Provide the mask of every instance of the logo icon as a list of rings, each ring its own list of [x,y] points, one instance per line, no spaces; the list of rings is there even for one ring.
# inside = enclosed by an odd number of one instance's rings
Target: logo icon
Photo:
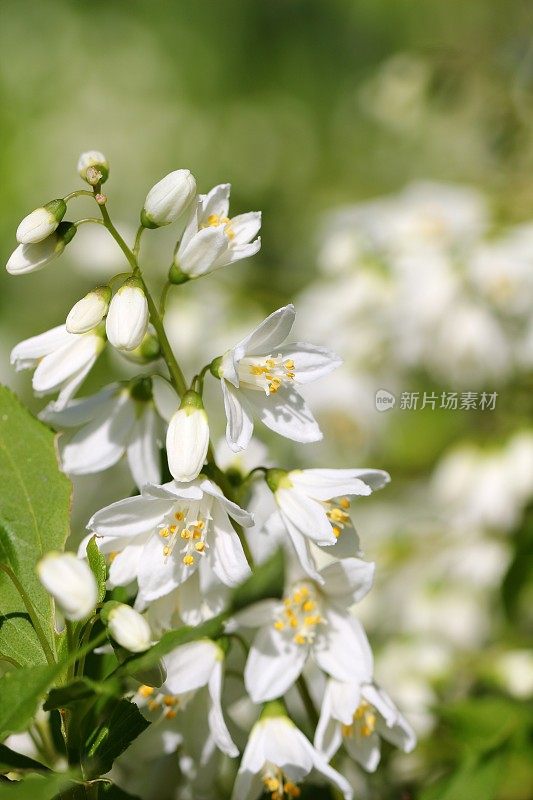
[[[375,398],[375,406],[377,411],[382,412],[388,411],[394,408],[396,403],[396,399],[395,395],[388,391],[384,389],[380,389],[376,391]]]

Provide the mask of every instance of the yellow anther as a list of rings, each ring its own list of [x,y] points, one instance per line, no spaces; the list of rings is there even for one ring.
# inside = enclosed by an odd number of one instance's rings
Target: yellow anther
[[[163,704],[168,707],[172,707],[176,705],[178,701],[176,697],[172,695],[164,695],[163,698]]]
[[[274,623],[274,627],[275,629],[280,631],[284,629],[285,627],[284,623],[280,620],[279,620]]]
[[[187,528],[183,530],[182,531],[180,535],[182,539],[187,540],[191,538],[191,533]]]
[[[349,515],[344,511],[339,508],[333,508],[328,512],[328,516],[331,521],[339,523],[346,523],[349,519]]]
[[[271,792],[277,791],[280,785],[278,779],[271,777],[266,777],[263,782],[266,789]]]
[[[195,523],[195,527],[201,530],[203,530],[205,526],[205,524],[203,520],[197,520]]]
[[[118,554],[118,551],[111,551],[113,552],[109,553],[108,558],[110,564],[114,561]]]
[[[164,528],[160,530],[160,536],[164,538],[168,538],[170,534],[170,532],[168,528]]]
[[[171,554],[172,550],[173,549],[169,546],[165,546],[163,549],[163,554],[164,556],[168,556]]]
[[[183,557],[182,561],[184,565],[189,566],[190,566],[194,565],[195,561],[194,556],[190,554],[188,554]]]
[[[150,711],[154,711],[160,708],[160,703],[155,700],[153,700],[148,703],[148,708]]]
[[[174,517],[178,522],[183,521],[183,520],[185,516],[183,512],[179,511],[174,513]]]
[[[169,527],[170,533],[174,534],[176,532],[177,528],[178,527],[174,524],[171,524]]]
[[[338,500],[340,507],[346,510],[350,507],[350,502],[348,498],[344,497]]]
[[[307,626],[314,626],[319,624],[322,620],[320,616],[318,615],[312,615],[304,618],[304,624]]]
[[[141,685],[138,690],[138,692],[143,698],[147,698],[151,696],[154,692],[155,690],[154,688],[147,685]]]
[[[195,550],[198,552],[203,552],[205,549],[205,543],[203,542],[197,542],[195,545]]]
[[[198,539],[201,538],[202,534],[202,531],[198,528],[194,528],[193,530],[193,534],[192,534],[194,539]]]
[[[335,527],[332,528],[332,531],[335,537],[338,539],[342,532],[341,529],[335,526]]]
[[[291,359],[287,359],[284,363],[284,367],[288,370],[294,370],[295,365],[293,360]]]
[[[303,603],[302,608],[304,612],[309,612],[314,610],[316,606],[315,602],[311,600],[308,600]]]
[[[173,709],[167,709],[164,714],[165,718],[169,719],[173,719],[177,716],[177,712]]]
[[[289,781],[285,783],[284,788],[285,793],[290,797],[299,797],[301,794],[301,790],[293,783]]]
[[[299,645],[305,645],[307,641],[306,637],[299,633],[294,636],[294,642]]]

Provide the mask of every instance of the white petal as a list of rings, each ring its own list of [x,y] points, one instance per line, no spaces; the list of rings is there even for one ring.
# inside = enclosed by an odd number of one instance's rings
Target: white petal
[[[152,378],[152,390],[154,403],[158,413],[166,422],[170,422],[173,415],[178,408],[180,403],[179,398],[170,382],[155,374]]]
[[[72,337],[64,346],[49,353],[39,362],[33,377],[33,387],[36,392],[45,394],[55,390],[65,381],[87,365],[100,351],[103,342],[100,337],[89,333],[80,335],[68,335]]]
[[[290,304],[275,311],[264,320],[246,337],[233,348],[238,361],[245,355],[268,355],[273,348],[279,347],[289,334],[295,319],[294,305]]]
[[[347,558],[342,561],[331,564],[320,571],[324,581],[323,593],[330,599],[345,609],[355,602],[359,602],[370,590],[373,583],[375,568],[375,564],[371,562],[366,562],[356,558]]]
[[[246,664],[244,675],[246,689],[254,703],[265,702],[282,696],[296,680],[301,673],[307,657],[308,651],[306,647],[298,645],[282,636],[274,627],[273,623],[260,629],[253,642]]]
[[[349,755],[360,764],[363,768],[369,772],[374,772],[378,765],[381,757],[379,736],[374,733],[366,737],[361,736],[352,738],[348,737],[344,739],[344,744]]]
[[[249,244],[238,245],[230,246],[224,254],[223,252],[218,259],[214,268],[217,269],[247,258],[249,258],[256,254],[261,249],[261,239],[259,236],[255,241]]]
[[[67,333],[65,325],[60,325],[41,334],[22,341],[13,348],[10,359],[11,364],[15,366],[17,370],[25,369],[33,367],[38,360],[61,348],[65,345],[73,341],[74,335]]]
[[[78,389],[83,383],[85,379],[91,370],[96,360],[98,353],[96,353],[83,367],[76,372],[67,380],[63,383],[56,399],[53,403],[49,404],[50,410],[55,411],[61,411],[71,399]],[[38,395],[42,393],[36,392]]]
[[[211,700],[211,707],[208,715],[210,730],[219,749],[228,756],[233,758],[239,755],[239,751],[232,739],[224,719],[221,706],[222,672],[222,662],[220,659],[215,665],[208,682],[208,687]]]
[[[143,487],[142,494],[145,498],[167,499],[174,502],[178,499],[186,499],[201,500],[203,496],[203,492],[199,487],[197,479],[196,481],[185,484],[173,480],[162,485],[147,484]]]
[[[321,642],[314,647],[313,654],[317,664],[325,672],[333,677],[345,682],[356,681],[363,683],[371,682],[373,667],[372,653],[365,633],[360,623],[348,613],[341,614],[329,606],[324,613],[327,623],[325,636],[326,646]]]
[[[306,384],[319,379],[327,375],[342,364],[342,360],[333,352],[325,348],[302,342],[282,346],[279,351],[284,359],[292,359],[294,362],[295,382],[301,384]]]
[[[163,552],[164,542],[158,534],[153,534],[144,546],[137,577],[139,588],[145,602],[152,601],[176,589],[180,584],[182,576],[181,561],[178,561],[179,555],[176,550],[166,557]]]
[[[122,551],[117,553],[110,564],[108,582],[109,588],[113,588],[117,586],[127,586],[135,580],[136,580],[144,547],[144,541],[140,544],[128,544]]]
[[[276,600],[266,599],[251,605],[235,614],[226,624],[226,631],[233,631],[243,627],[255,628],[270,624],[273,622],[276,609],[280,603]]]
[[[295,389],[282,385],[275,394],[266,395],[262,392],[250,390],[244,390],[247,399],[255,409],[262,423],[266,426],[280,435],[292,440],[303,443],[315,442],[322,439],[322,433],[311,411],[302,397]]]
[[[52,404],[47,405],[39,414],[39,418],[57,428],[62,427],[75,427],[86,423],[92,420],[100,411],[105,406],[112,407],[112,401],[119,388],[119,384],[114,383],[105,387],[96,394],[70,401],[66,407],[60,411],[55,411]]]
[[[161,465],[160,450],[158,440],[158,433],[159,421],[154,408],[150,403],[146,403],[144,409],[138,418],[133,429],[127,449],[127,457],[130,470],[139,489],[148,484],[159,484],[161,480]]]
[[[212,569],[219,579],[227,586],[236,586],[245,580],[251,573],[239,538],[232,526],[225,510],[218,504],[213,505],[213,519],[214,533],[213,542],[209,552]]]
[[[292,525],[286,525],[290,540],[298,559],[299,563],[306,574],[314,580],[321,586],[324,580],[318,571],[312,554],[309,540]]]
[[[359,705],[362,692],[361,685],[358,681],[354,680],[348,683],[339,681],[330,677],[328,681],[328,689],[330,701],[331,714],[333,718],[342,723],[347,725],[351,724],[353,720],[353,716]]]
[[[205,493],[215,498],[223,507],[228,514],[240,524],[245,527],[251,527],[254,523],[253,515],[225,497],[219,487],[211,480],[204,478],[199,483],[199,488]]]
[[[208,194],[201,196],[201,222],[205,223],[210,215],[216,215],[220,217],[228,217],[229,211],[229,201],[231,184],[228,183],[215,186]]]
[[[102,471],[116,463],[124,453],[135,422],[135,409],[128,392],[122,392],[109,412],[105,409],[90,423],[80,429],[62,449],[62,463],[64,471],[70,474],[87,474]]]
[[[339,788],[345,800],[353,800],[353,790],[347,779],[329,765],[324,757],[316,751],[314,751],[314,768]]]
[[[369,471],[342,469],[308,469],[306,470],[295,470],[290,473],[290,478],[296,487],[310,496],[318,500],[326,500],[343,495],[369,495],[372,491],[371,481],[372,477],[368,478],[369,482],[358,476],[363,473],[366,477],[375,472],[379,474],[375,479],[380,480],[379,476],[388,474],[380,471]]]
[[[294,529],[301,534],[317,542],[334,544],[336,539],[333,533],[331,524],[326,514],[324,506],[320,503],[293,488],[279,488],[275,495],[284,522],[289,530]]]
[[[203,275],[211,270],[219,257],[227,251],[229,244],[228,239],[222,226],[204,228],[193,236],[184,250],[179,252],[179,260],[177,266],[186,274],[193,278]]]
[[[249,244],[260,229],[261,225],[261,212],[249,212],[243,214],[234,216],[231,220],[231,227],[234,234],[234,238],[231,244],[238,245]]]
[[[94,576],[86,561],[79,559],[73,553],[65,552],[49,552],[38,562],[37,569],[39,578],[44,587],[54,598],[67,619],[75,621],[81,620],[87,617],[96,605],[98,592]]]
[[[163,658],[167,673],[167,677],[165,681],[165,686],[171,693],[176,695],[195,690],[208,684],[211,675],[221,657],[220,649],[211,640],[203,639],[181,645]]]
[[[267,760],[279,766],[295,782],[302,780],[312,769],[315,758],[315,751],[311,744],[304,735],[288,718],[280,717],[265,720],[266,733],[265,738],[265,752]]]
[[[135,496],[114,503],[96,512],[89,521],[87,528],[102,536],[129,537],[144,533],[155,529],[172,507],[174,501],[166,499],[157,499],[141,496]]]
[[[231,384],[227,382],[222,378],[221,385],[227,422],[226,433],[226,439],[230,448],[235,452],[245,449],[249,443],[253,433],[253,421],[251,415],[241,400],[238,393]]]
[[[110,343],[118,349],[128,351],[133,350],[140,346],[147,330],[149,318],[149,313],[147,300],[143,290],[133,278],[121,286],[111,301],[106,319],[106,333]]]

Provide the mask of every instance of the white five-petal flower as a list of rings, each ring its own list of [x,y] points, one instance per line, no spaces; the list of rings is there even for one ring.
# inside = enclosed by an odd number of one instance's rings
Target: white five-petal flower
[[[95,533],[101,551],[114,554],[110,569],[109,586],[127,585],[137,578],[139,590],[135,606],[142,611],[149,602],[163,596],[188,580],[198,570],[202,571],[208,564],[219,580],[228,587],[238,585],[251,573],[238,536],[231,524],[229,516],[247,528],[254,523],[251,515],[227,499],[212,481],[201,476],[192,482],[184,485],[173,481],[162,486],[146,485],[140,495],[116,502],[97,512],[89,521],[88,528]]]
[[[59,390],[58,399],[51,405],[54,410],[61,410],[75,393],[86,377],[105,345],[105,336],[99,326],[84,334],[72,334],[67,331],[65,325],[60,325],[44,333],[21,342],[15,346],[11,353],[11,363],[18,370],[35,368],[32,384],[36,394],[40,396],[50,394]]]
[[[380,760],[380,738],[385,739],[406,752],[411,752],[416,743],[415,733],[386,692],[373,683],[361,682],[355,678],[348,682],[342,682],[330,677],[323,697],[320,717],[315,736],[315,745],[330,760],[343,743],[350,756],[356,760],[368,771],[375,771]]]
[[[323,671],[341,680],[348,681],[357,675],[361,682],[371,680],[373,668],[372,654],[362,625],[346,610],[365,596],[372,586],[375,565],[352,557],[327,566],[320,572],[321,586],[304,578],[291,584],[282,602],[276,601],[263,601],[237,614],[232,623],[244,626],[261,626],[251,646],[245,669],[245,686],[252,700],[257,704],[282,696],[298,678],[310,656]]]
[[[231,800],[255,800],[266,791],[273,798],[298,797],[300,793],[297,784],[302,782],[311,772],[316,771],[340,789],[345,800],[352,800],[353,792],[347,780],[327,763],[326,758],[314,748],[305,736],[288,717],[284,715],[282,710],[270,712],[268,705],[263,715],[253,727],[245,749],[234,786]]]
[[[250,212],[229,218],[229,207],[230,183],[216,186],[206,195],[200,195],[187,223],[173,262],[178,273],[183,275],[183,279],[195,278],[255,254],[260,248],[260,237],[254,239],[261,226],[261,212]]]
[[[365,469],[321,469],[295,470],[288,472],[276,469],[267,471],[267,482],[272,490],[279,509],[279,513],[301,564],[306,573],[319,582],[321,578],[316,569],[310,547],[310,543],[320,546],[335,545],[346,527],[353,533],[354,555],[357,550],[357,540],[348,511],[350,504],[346,495],[368,495],[387,484],[391,477],[383,470]]]
[[[67,474],[78,475],[96,473],[107,469],[115,464],[126,454],[130,470],[139,490],[147,483],[161,483],[160,447],[163,437],[163,424],[151,396],[150,378],[146,378],[130,385],[111,384],[94,395],[69,401],[63,409],[56,411],[55,404],[51,404],[42,411],[39,417],[56,428],[81,426],[77,432],[60,440],[60,451],[62,466]]]
[[[327,349],[306,343],[283,344],[293,325],[295,318],[295,307],[291,304],[275,311],[234,347],[229,350],[222,356],[218,368],[227,419],[226,435],[229,446],[235,451],[245,449],[252,435],[254,410],[265,425],[281,435],[299,442],[313,442],[321,439],[322,435],[312,413],[295,387],[314,381],[326,375],[342,363],[339,357]]]

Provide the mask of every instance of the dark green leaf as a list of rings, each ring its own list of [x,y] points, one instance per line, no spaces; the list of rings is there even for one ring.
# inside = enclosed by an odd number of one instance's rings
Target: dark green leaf
[[[9,734],[24,731],[46,693],[50,685],[64,667],[57,665],[55,666],[38,666],[31,668],[25,668],[11,671],[0,678],[0,741],[4,740]]]
[[[88,543],[86,550],[88,562],[91,569],[96,579],[98,590],[98,602],[102,602],[105,598],[106,592],[107,568],[105,556],[100,551],[96,543],[96,536],[92,536]]]
[[[35,564],[49,550],[63,550],[68,533],[71,489],[70,483],[58,467],[53,433],[26,410],[11,391],[0,386],[0,484],[2,488],[0,496],[0,562],[9,566],[16,575],[36,610],[39,621],[52,651],[56,650],[53,602],[38,580]],[[0,651],[23,666],[45,663],[45,656],[20,597],[7,575],[0,573]]]
[[[49,771],[46,766],[29,757],[12,750],[5,745],[0,744],[0,773],[4,774],[13,771],[23,772],[32,771],[30,772]]]
[[[71,707],[78,702],[102,695],[105,696],[116,696],[122,693],[122,688],[118,682],[111,679],[104,682],[100,682],[94,681],[88,678],[80,678],[66,685],[50,691],[47,699],[44,705],[44,710],[48,710]]]
[[[110,770],[115,759],[124,752],[127,748],[150,724],[142,715],[135,704],[127,700],[120,700],[110,709],[109,704],[105,710],[105,719],[86,743],[84,758],[84,770],[87,778],[95,777],[104,774]]]
[[[67,775],[53,773],[45,776],[38,776],[34,775],[26,777],[20,781],[9,783],[0,783],[0,800],[52,800],[56,798],[62,797],[62,792],[72,784],[72,779]]]
[[[102,800],[141,800],[137,795],[132,795],[126,792],[115,784],[102,782],[100,785],[99,796]]]

